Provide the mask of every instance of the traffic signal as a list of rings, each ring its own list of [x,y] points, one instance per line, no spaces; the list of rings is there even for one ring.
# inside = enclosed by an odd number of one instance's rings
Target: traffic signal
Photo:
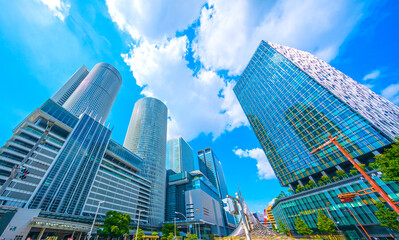
[[[21,179],[25,179],[30,172],[24,167],[21,167],[19,175],[20,180]]]

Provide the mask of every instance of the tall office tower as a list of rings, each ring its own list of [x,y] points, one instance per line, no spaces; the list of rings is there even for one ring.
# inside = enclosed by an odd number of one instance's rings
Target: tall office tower
[[[175,173],[179,173],[185,171],[190,172],[194,170],[194,163],[193,150],[182,137],[177,137],[167,141],[166,154],[166,169],[172,169]]]
[[[139,156],[143,159],[143,168],[142,175],[146,178],[151,181],[152,194],[150,200],[150,215],[149,224],[155,227],[159,227],[164,220],[165,194],[165,183],[166,171],[165,167],[166,147],[167,119],[167,108],[164,103],[157,99],[149,97],[140,99],[136,102],[133,111],[123,146]]]
[[[84,65],[76,71],[70,78],[51,98],[54,102],[61,106],[63,105],[74,92],[76,89],[84,79],[89,73],[89,71]]]
[[[221,201],[223,199],[228,195],[228,192],[226,183],[221,163],[218,159],[214,153],[211,148],[206,148],[206,149],[198,151],[198,157],[199,169],[210,181],[215,187],[218,191],[221,206],[224,206]],[[223,217],[224,223],[227,228],[235,227],[234,217],[225,211],[223,207],[222,207]]]
[[[143,160],[132,152],[110,139],[112,131],[99,121],[99,116],[95,116],[84,113],[77,117],[49,98],[45,103],[34,111],[13,130],[14,134],[0,149],[0,180],[1,188],[0,203],[1,221],[0,232],[1,236],[7,221],[14,221],[17,227],[13,239],[17,234],[22,240],[27,237],[36,238],[39,234],[44,238],[53,234],[54,230],[60,230],[65,234],[79,234],[85,236],[90,230],[90,225],[97,210],[100,218],[104,218],[107,211],[111,210],[129,213],[135,225],[139,220],[143,224],[147,224],[150,198],[151,184],[149,180],[140,176],[143,166]],[[9,178],[12,169],[16,170],[22,167],[30,172],[23,171],[14,178]],[[22,223],[17,210],[11,207],[25,208],[22,214]],[[99,210],[96,207],[104,200]],[[13,220],[13,214],[19,219]],[[4,214],[8,214],[6,218],[2,218]]]
[[[352,167],[348,161],[340,152],[327,147],[316,154],[310,153],[313,149],[327,141],[329,135],[338,137],[338,140],[349,153],[360,162],[366,164],[385,147],[389,145],[395,137],[399,135],[399,108],[393,104],[311,54],[288,47],[262,41],[234,88],[235,93],[278,179],[283,186],[289,186],[294,189],[299,185],[304,185],[310,181],[318,183],[322,175],[335,176],[337,170],[349,171]],[[334,208],[332,212],[340,223],[348,227],[348,231],[357,231],[346,218],[353,218],[339,206],[335,205],[340,202],[336,195],[340,192],[348,192],[342,185],[327,185],[317,184],[322,191],[308,199],[305,193],[291,196],[277,200],[273,207],[273,213],[276,218],[285,219],[292,230],[295,212],[308,212],[307,205],[300,202],[304,199],[316,203],[317,208],[325,208],[328,198]],[[373,214],[363,217],[362,213],[374,212],[374,207],[358,203],[364,207],[357,212],[361,221],[371,225],[380,225]],[[352,188],[359,190],[367,184],[357,180],[345,183]],[[312,212],[306,223],[315,228],[317,216]],[[392,183],[380,182],[383,186],[396,192]],[[370,193],[369,197],[378,201],[378,196]],[[327,192],[326,188],[333,188],[335,192]],[[316,202],[315,197],[323,201]],[[299,200],[299,195],[304,198]],[[283,208],[289,205],[293,207]]]
[[[94,67],[72,94],[68,98],[63,105],[63,107],[76,116],[80,116],[84,112],[90,114],[101,122],[105,122],[122,84],[122,79],[118,70],[111,65],[106,63],[97,63]]]

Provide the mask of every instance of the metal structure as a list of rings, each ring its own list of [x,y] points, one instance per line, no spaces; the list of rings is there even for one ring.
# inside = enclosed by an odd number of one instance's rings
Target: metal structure
[[[33,146],[25,157],[21,162],[20,164],[14,166],[12,170],[9,177],[0,188],[0,196],[2,196],[6,189],[9,185],[13,179],[19,175],[21,171],[21,169],[24,169],[24,165],[34,153],[37,149],[40,144],[45,142],[46,139],[54,123],[53,121],[49,121],[48,120],[47,125],[45,130],[41,136],[36,142],[34,146]]]
[[[254,216],[246,204],[240,192],[240,194],[236,193],[236,197],[226,196],[238,202],[239,207],[239,211],[241,216],[241,220],[238,226],[229,236],[246,236],[247,240],[251,240],[251,236],[258,237],[270,236],[277,237],[278,235],[259,222]]]
[[[363,230],[366,234],[368,238],[368,239],[372,239],[371,238],[368,233],[364,228],[363,226],[356,217],[350,209],[349,208],[346,210],[344,211],[349,211],[352,215]]]
[[[312,154],[318,152],[318,151],[332,143],[338,148],[341,152],[354,166],[362,175],[371,185],[375,190],[375,191],[379,193],[388,204],[392,207],[395,212],[399,214],[399,208],[395,203],[385,192],[366,172],[362,169],[350,155],[341,145],[341,144],[336,141],[337,139],[337,135],[336,137],[328,136],[329,140],[330,141],[328,141],[312,151],[311,152]]]

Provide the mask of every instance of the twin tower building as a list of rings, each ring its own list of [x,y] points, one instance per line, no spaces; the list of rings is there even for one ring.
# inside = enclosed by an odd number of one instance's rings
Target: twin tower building
[[[111,139],[112,130],[105,123],[122,84],[122,78],[117,69],[106,63],[99,63],[90,71],[83,65],[56,94],[33,112],[13,130],[13,135],[0,150],[0,185],[4,185],[0,197],[0,205],[41,210],[36,214],[39,219],[49,218],[86,223],[91,223],[99,204],[102,203],[99,214],[104,216],[106,212],[113,210],[130,214],[133,222],[140,221],[140,225],[157,228],[164,221],[165,203],[165,182],[166,174],[165,165],[167,122],[167,107],[159,100],[149,97],[138,100],[135,105],[123,146]],[[23,180],[18,177],[7,181],[15,165],[29,170],[29,176]]]

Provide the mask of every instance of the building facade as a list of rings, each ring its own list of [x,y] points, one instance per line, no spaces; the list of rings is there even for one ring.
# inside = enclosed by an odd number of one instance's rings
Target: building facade
[[[98,63],[75,89],[62,106],[74,115],[79,117],[83,112],[91,115],[101,123],[105,122],[110,112],[117,95],[122,84],[122,78],[118,70],[108,63]]]
[[[399,119],[399,108],[393,104],[311,54],[291,48],[272,43],[262,41],[234,88],[235,93],[281,185],[288,186],[295,191],[298,185],[305,186],[309,183],[316,183],[317,187],[323,175],[331,178],[337,175],[337,170],[342,170],[348,174],[353,167],[341,153],[330,147],[324,148],[316,154],[309,153],[315,148],[326,142],[329,136],[336,136],[342,145],[356,161],[367,165],[385,147],[390,145],[395,137],[399,135],[398,127]],[[284,200],[280,200],[273,205],[273,214],[280,219],[286,219],[288,215],[282,215],[280,205]],[[314,226],[315,217],[306,219],[307,223]],[[294,198],[287,199],[287,204],[293,204]],[[304,209],[300,206],[296,216]],[[399,199],[396,193],[392,198]],[[325,204],[327,200],[319,204]]]
[[[63,105],[75,91],[76,89],[81,83],[89,73],[89,71],[86,66],[83,65],[82,67],[78,69],[62,87],[54,94],[51,98],[54,102],[61,106],[63,106]]]
[[[165,222],[173,223],[176,218],[176,222],[180,227],[180,231],[195,233],[202,238],[208,237],[212,234],[220,236],[226,236],[227,232],[226,231],[222,214],[223,214],[220,204],[220,200],[217,189],[215,187],[205,176],[202,172],[198,171],[175,173],[168,169],[166,204],[165,213]]]
[[[89,115],[87,111],[77,116],[56,103],[54,98],[48,100],[31,114],[13,130],[14,134],[0,149],[0,182],[5,190],[0,197],[0,219],[5,221],[1,215],[4,209],[4,216],[16,214],[12,209],[20,208],[39,209],[29,226],[35,226],[31,232],[25,232],[23,236],[51,235],[49,224],[58,228],[64,228],[66,236],[71,234],[72,225],[79,227],[80,235],[91,228],[86,225],[91,223],[100,201],[104,201],[98,213],[98,220],[104,219],[106,212],[110,210],[124,212],[130,214],[133,224],[137,224],[140,213],[140,224],[148,225],[151,184],[149,180],[140,175],[143,168],[143,159],[117,143],[111,139],[112,130],[105,126],[100,115],[96,115],[93,110]],[[23,177],[18,176],[7,182],[11,172],[16,166],[23,167],[30,173]],[[63,87],[58,93],[64,92],[58,100],[67,102],[79,88],[72,93],[64,90],[72,87]],[[111,99],[107,104],[113,105]],[[76,72],[71,79],[77,76]]]
[[[176,174],[184,171],[190,172],[194,170],[194,158],[192,149],[182,137],[177,137],[167,141],[166,154],[166,169],[173,170]]]
[[[160,225],[164,220],[165,198],[165,184],[166,172],[165,168],[166,148],[167,118],[167,107],[160,100],[153,98],[147,97],[141,99],[136,102],[133,111],[123,146],[143,159],[143,171],[141,172],[142,176],[151,181],[151,187],[152,191],[150,201],[150,216],[149,223],[155,227],[160,227]]]
[[[234,230],[235,226],[235,221],[233,216],[225,211],[223,207],[222,199],[226,198],[228,192],[226,183],[221,163],[218,159],[216,155],[211,148],[207,148],[197,152],[199,169],[209,180],[218,191],[218,195],[220,200],[220,204],[223,214],[223,220],[225,225],[228,229],[227,232]]]

